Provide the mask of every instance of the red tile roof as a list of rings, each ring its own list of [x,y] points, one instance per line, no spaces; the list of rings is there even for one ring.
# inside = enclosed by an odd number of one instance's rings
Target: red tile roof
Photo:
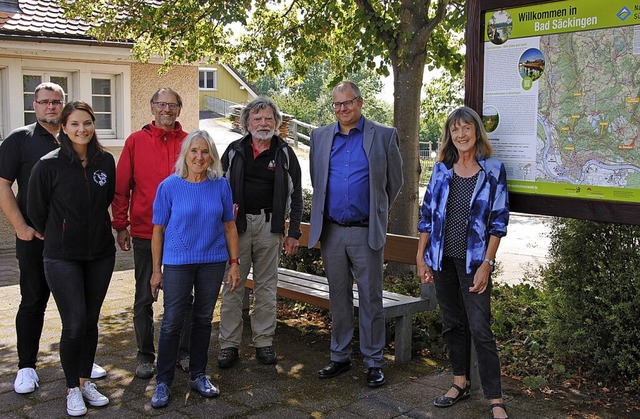
[[[23,13],[16,13],[0,12],[0,33],[6,33],[28,35],[37,35],[74,38],[88,38],[85,34],[91,25],[85,23],[77,20],[69,20],[65,19],[57,1],[53,0],[19,0],[19,6]]]

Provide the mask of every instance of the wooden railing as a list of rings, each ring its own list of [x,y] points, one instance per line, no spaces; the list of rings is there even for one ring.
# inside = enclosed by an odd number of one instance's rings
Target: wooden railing
[[[298,142],[300,138],[304,144],[309,145],[310,141],[310,136],[303,134],[299,132],[299,127],[307,128],[309,133],[312,129],[317,128],[317,126],[305,123],[296,119],[291,119],[289,122],[289,137],[293,140],[295,147],[298,147]]]

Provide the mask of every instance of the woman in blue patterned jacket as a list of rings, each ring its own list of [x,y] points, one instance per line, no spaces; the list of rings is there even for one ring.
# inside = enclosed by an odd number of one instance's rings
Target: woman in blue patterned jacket
[[[484,397],[490,401],[493,418],[506,418],[507,414],[502,397],[499,356],[491,328],[490,298],[492,286],[490,278],[501,237],[506,235],[509,216],[507,184],[505,166],[498,160],[491,157],[492,149],[480,118],[476,112],[466,106],[452,112],[445,123],[440,152],[424,197],[418,229],[420,233],[417,257],[417,272],[422,283],[435,283],[436,292],[443,318],[443,337],[447,345],[453,372],[453,386],[434,401],[435,406],[448,407],[470,396],[469,372],[471,339],[475,345]]]

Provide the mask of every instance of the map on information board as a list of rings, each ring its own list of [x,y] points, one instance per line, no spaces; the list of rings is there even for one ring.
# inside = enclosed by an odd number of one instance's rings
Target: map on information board
[[[558,2],[486,12],[485,17],[485,30],[483,117],[495,154],[507,167],[510,190],[519,193],[627,202],[640,202],[640,2],[608,1],[559,1]]]

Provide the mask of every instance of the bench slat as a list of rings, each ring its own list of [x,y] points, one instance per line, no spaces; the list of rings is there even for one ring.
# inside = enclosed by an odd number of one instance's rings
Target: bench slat
[[[413,237],[405,236],[388,233],[386,236],[386,242],[384,248],[384,259],[388,261],[414,265],[418,247],[418,237]],[[302,235],[299,240],[299,246],[308,247],[308,241],[310,228],[310,224],[304,222],[300,224],[300,228]],[[320,248],[319,242],[313,248]]]
[[[329,299],[329,288],[327,279],[323,277],[291,270],[283,268],[279,268],[277,294],[280,296],[311,304],[328,309],[330,308]],[[419,298],[391,292],[387,291],[383,291],[383,305],[386,318],[392,318],[430,309],[429,308],[429,302]],[[359,299],[356,285],[354,284],[353,292],[354,294],[354,306],[357,310],[359,306]],[[253,289],[252,273],[250,273],[247,282],[247,287]]]

